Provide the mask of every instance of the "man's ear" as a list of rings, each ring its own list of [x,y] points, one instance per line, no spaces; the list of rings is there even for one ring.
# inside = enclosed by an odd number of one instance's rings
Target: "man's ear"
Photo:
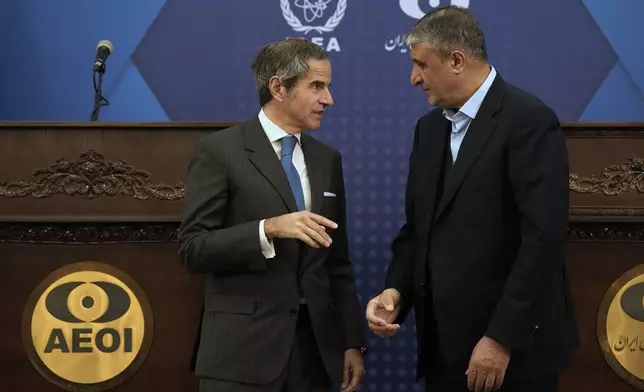
[[[459,51],[455,51],[451,53],[449,58],[450,64],[455,75],[456,74],[461,74],[463,71],[465,67],[465,56],[463,52]]]
[[[274,99],[279,102],[283,102],[286,95],[286,89],[282,83],[281,79],[277,76],[273,76],[269,81],[269,90],[273,98]]]

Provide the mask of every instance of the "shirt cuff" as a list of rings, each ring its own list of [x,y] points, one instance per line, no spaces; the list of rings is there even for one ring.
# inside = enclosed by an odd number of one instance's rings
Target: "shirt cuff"
[[[275,257],[275,251],[272,240],[269,240],[266,236],[264,229],[264,220],[261,220],[259,224],[259,234],[261,251],[266,259],[270,259]]]

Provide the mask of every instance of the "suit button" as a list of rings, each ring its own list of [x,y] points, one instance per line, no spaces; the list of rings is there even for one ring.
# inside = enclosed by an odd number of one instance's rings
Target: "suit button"
[[[289,311],[289,315],[292,316],[296,316],[298,313],[299,312],[295,309],[290,309]]]
[[[420,285],[422,287],[426,286],[425,285],[425,282],[421,282]]]

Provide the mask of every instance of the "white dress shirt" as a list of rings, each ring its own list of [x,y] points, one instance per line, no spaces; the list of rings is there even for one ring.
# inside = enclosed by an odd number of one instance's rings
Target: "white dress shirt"
[[[311,205],[311,192],[309,179],[304,157],[303,151],[301,147],[301,134],[294,134],[298,141],[293,151],[292,161],[299,175],[303,191],[306,211],[310,211]],[[269,140],[279,161],[281,158],[281,139],[286,136],[291,136],[283,130],[267,117],[263,109],[261,109],[258,115],[259,120],[265,133]],[[267,239],[264,230],[264,219],[259,223],[259,231],[260,243],[263,255],[268,259],[275,257],[275,251],[272,240]]]

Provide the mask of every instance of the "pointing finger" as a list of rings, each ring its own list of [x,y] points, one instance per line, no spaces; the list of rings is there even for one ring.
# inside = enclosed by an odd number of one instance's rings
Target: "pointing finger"
[[[322,216],[317,214],[311,213],[310,218],[315,222],[321,225],[328,227],[332,229],[337,229],[338,225],[334,222]]]

